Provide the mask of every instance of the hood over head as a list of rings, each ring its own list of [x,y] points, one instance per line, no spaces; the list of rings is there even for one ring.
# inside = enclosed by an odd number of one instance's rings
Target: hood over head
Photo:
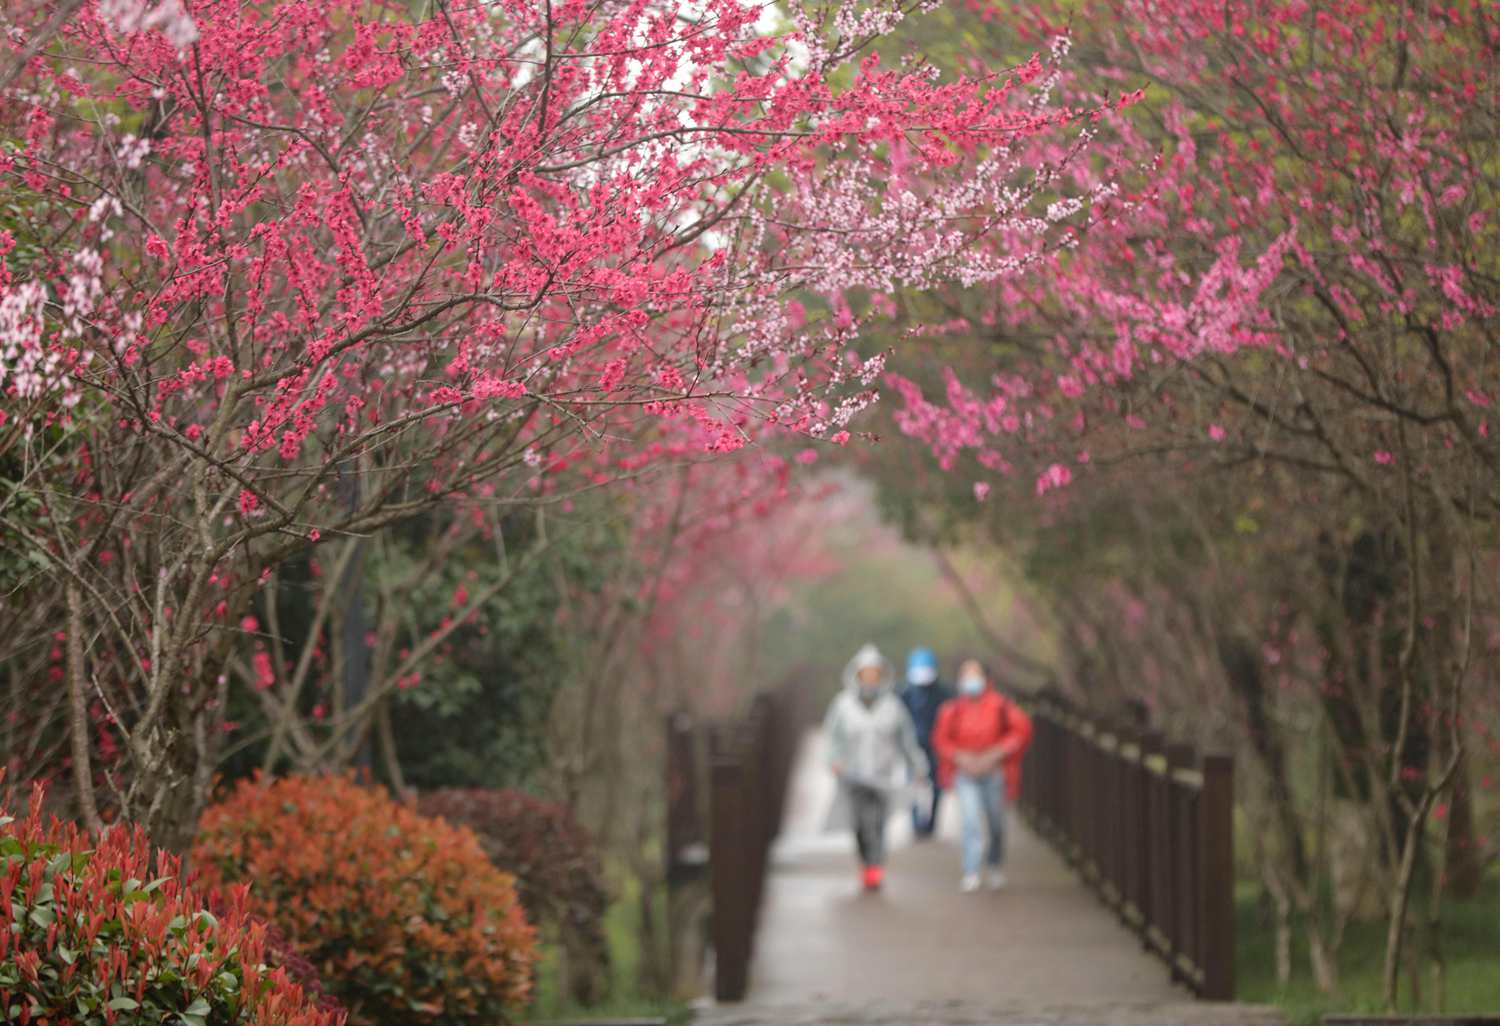
[[[846,665],[842,675],[843,684],[847,689],[857,690],[859,686],[858,675],[861,670],[868,667],[879,667],[881,677],[879,686],[882,691],[891,689],[894,679],[894,672],[891,663],[883,656],[875,645],[867,643],[860,648]]]

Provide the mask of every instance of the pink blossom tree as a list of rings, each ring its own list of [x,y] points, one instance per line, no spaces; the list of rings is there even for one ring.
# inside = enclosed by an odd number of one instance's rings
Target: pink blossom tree
[[[790,25],[745,2],[437,3],[415,15],[407,5],[343,0],[100,2],[19,7],[13,28],[47,28],[40,47],[13,32],[0,177],[13,200],[0,240],[0,453],[17,468],[0,513],[31,559],[12,601],[36,614],[9,646],[17,665],[50,666],[63,680],[72,780],[84,820],[100,822],[96,786],[107,781],[108,805],[180,847],[210,787],[251,598],[285,558],[307,546],[364,537],[457,495],[554,496],[561,478],[599,486],[682,452],[729,453],[769,428],[834,435],[869,401],[882,364],[853,356],[854,322],[838,295],[861,288],[928,284],[954,272],[992,282],[1025,266],[1066,227],[1073,210],[1032,211],[1058,173],[1025,144],[1038,133],[1071,133],[1079,115],[1034,86],[1042,65],[944,80],[919,63],[884,71],[867,48],[909,12],[900,4],[795,9]],[[972,243],[1003,227],[1017,251],[975,259]],[[829,316],[786,298],[808,288],[835,296]]]
[[[985,44],[1012,53],[1065,19],[1077,28],[1075,65],[1060,94],[1081,103],[1118,90],[1145,92],[1130,113],[1101,120],[1089,160],[1068,165],[1076,194],[1101,176],[1119,188],[1072,244],[1045,256],[1043,271],[985,292],[950,290],[905,301],[908,318],[939,337],[889,380],[902,402],[896,423],[975,485],[974,498],[1042,496],[1040,522],[1061,538],[1082,519],[1120,515],[1118,533],[1064,603],[1095,642],[1133,649],[1128,625],[1182,616],[1203,656],[1230,659],[1210,676],[1235,677],[1242,647],[1253,653],[1290,631],[1312,642],[1316,672],[1303,677],[1347,767],[1368,785],[1367,827],[1383,857],[1388,908],[1387,1002],[1395,1003],[1411,882],[1425,852],[1428,820],[1461,778],[1481,673],[1481,622],[1498,607],[1481,568],[1498,548],[1492,524],[1500,497],[1500,448],[1491,425],[1497,315],[1495,29],[1479,4],[1420,10],[1367,5],[1103,3],[1044,9],[1024,32],[977,4],[991,28]],[[1239,693],[1246,712],[1235,732],[1273,778],[1278,755],[1256,745],[1253,702]],[[1294,541],[1275,571],[1259,562]],[[1201,708],[1202,696],[1184,690],[1181,708]],[[1146,632],[1148,648],[1177,631]],[[1141,521],[1167,515],[1159,532]],[[1133,552],[1123,538],[1153,542]],[[1301,879],[1304,905],[1318,900]],[[1126,604],[1144,615],[1119,619]]]

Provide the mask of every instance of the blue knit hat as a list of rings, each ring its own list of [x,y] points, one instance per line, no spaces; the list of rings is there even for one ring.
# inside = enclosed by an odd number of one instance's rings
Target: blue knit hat
[[[933,650],[923,647],[918,647],[910,652],[907,663],[907,680],[909,684],[921,686],[931,684],[938,678],[938,662]]]

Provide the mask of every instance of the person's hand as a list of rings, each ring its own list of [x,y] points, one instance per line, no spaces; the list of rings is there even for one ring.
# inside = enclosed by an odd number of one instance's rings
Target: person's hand
[[[836,779],[841,779],[844,777],[845,769],[842,763],[838,762],[834,762],[830,764],[830,769]]]
[[[984,777],[993,771],[999,763],[999,756],[995,749],[979,752],[966,752],[958,753],[955,760],[959,770],[969,777]]]

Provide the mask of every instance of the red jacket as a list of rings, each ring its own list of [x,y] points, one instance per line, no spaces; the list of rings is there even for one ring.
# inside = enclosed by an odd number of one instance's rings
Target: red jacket
[[[955,757],[958,752],[980,752],[1000,745],[1004,752],[1002,760],[1008,800],[1013,801],[1019,797],[1022,758],[1031,740],[1033,727],[1029,718],[1022,709],[991,687],[977,698],[959,697],[949,700],[940,708],[932,736],[932,744],[939,758],[938,779],[941,786],[950,787],[956,772]]]

